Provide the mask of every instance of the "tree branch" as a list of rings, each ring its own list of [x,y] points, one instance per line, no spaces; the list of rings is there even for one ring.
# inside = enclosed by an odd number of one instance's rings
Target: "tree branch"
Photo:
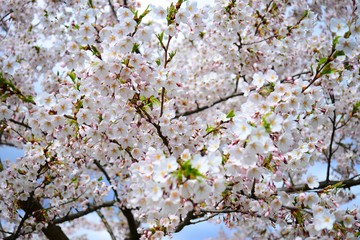
[[[201,212],[206,213],[215,213],[219,214],[224,213],[224,214],[229,213],[242,213],[240,214],[255,216],[259,218],[263,218],[264,216],[256,214],[250,212],[246,212],[236,209],[218,209],[220,210],[214,209],[215,210],[200,209]],[[275,223],[277,222],[276,219],[269,217],[267,217],[269,220]]]
[[[332,130],[331,137],[330,141],[328,154],[327,159],[327,166],[326,181],[329,181],[330,176],[331,160],[334,153],[333,150],[332,151],[335,135],[336,129],[336,110],[334,110],[333,113],[334,113],[334,117],[332,123]]]
[[[117,201],[110,201],[106,202],[102,203],[104,204],[90,206],[86,209],[73,214],[70,214],[66,216],[59,218],[55,219],[50,223],[54,224],[60,224],[66,222],[71,221],[84,216],[97,210],[106,207],[113,207],[116,202]]]
[[[328,57],[326,61],[321,67],[317,67],[315,74],[313,78],[309,83],[307,86],[303,87],[302,92],[303,93],[313,84],[314,84],[316,80],[320,78],[322,75],[322,71],[330,62],[334,60],[335,59],[331,56],[335,53],[335,49],[334,48]]]
[[[44,217],[41,212],[43,209],[42,205],[35,199],[33,197],[33,193],[31,193],[31,194],[27,201],[19,201],[18,203],[20,206],[25,212],[25,214],[20,223],[16,232],[12,235],[4,239],[9,240],[13,240],[17,239],[20,235],[20,233],[21,229],[25,222],[28,217],[33,216],[35,217],[37,223],[38,222],[42,222],[45,220]],[[61,227],[56,225],[56,223],[49,223],[47,227],[42,229],[42,230],[46,237],[50,240],[70,240],[62,230]]]
[[[239,93],[234,92],[234,93],[224,98],[220,98],[220,99],[208,105],[201,107],[197,107],[196,109],[187,111],[182,113],[177,114],[174,118],[176,119],[182,116],[187,116],[198,113],[214,106],[218,104],[226,101],[235,97],[242,96],[245,94],[243,92]],[[311,73],[311,71],[305,71],[291,76],[291,79],[294,80],[298,77],[302,75]],[[282,83],[284,82],[288,79],[286,78],[279,81]],[[257,89],[256,88],[253,88],[249,91],[253,91]],[[245,75],[241,76],[239,76],[245,79]],[[237,91],[237,88],[234,90]]]
[[[100,218],[105,226],[112,240],[116,240],[116,238],[113,231],[112,230],[111,226],[110,225],[104,215],[102,214],[100,209],[99,209],[95,211],[97,212],[97,213]]]
[[[196,218],[194,214],[196,212],[193,210],[191,211],[189,211],[183,221],[182,220],[176,228],[175,227],[175,232],[179,232],[186,226],[191,224],[191,220]]]
[[[114,5],[113,5],[111,0],[108,0],[108,1],[111,11],[117,22],[119,22],[119,20],[117,16],[117,14],[114,8]]]
[[[137,113],[144,118],[148,122],[155,127],[156,131],[157,131],[158,135],[162,140],[164,144],[167,148],[170,154],[172,154],[172,149],[171,149],[169,141],[167,137],[163,135],[160,125],[152,121],[152,117],[145,111],[138,107],[137,108]]]
[[[12,13],[13,13],[13,12],[12,8],[10,11],[3,16],[0,20],[0,22],[4,20],[6,17]]]
[[[28,125],[22,122],[17,121],[13,119],[9,119],[10,122],[17,124],[26,128],[27,129],[31,130],[31,127]]]
[[[235,97],[242,96],[245,94],[243,93],[236,93],[238,94],[233,94],[228,96],[224,98],[220,98],[220,99],[212,103],[212,104],[201,107],[199,107],[196,109],[184,112],[176,115],[175,118],[176,119],[182,116],[188,116],[193,114],[198,113],[214,106],[218,104],[226,101],[230,99]]]
[[[139,222],[136,221],[131,211],[132,210],[127,208],[123,206],[119,208],[127,220],[128,225],[130,234],[130,236],[129,240],[135,240],[140,239],[140,235],[138,234],[137,229],[139,225]],[[96,159],[94,162],[96,165],[105,176],[107,180],[111,186],[112,189],[116,198],[117,202],[121,203],[117,190],[112,186],[110,177],[106,171]]]
[[[130,209],[126,208],[125,209],[121,209],[122,213],[123,213],[127,220],[130,232],[129,238],[125,238],[125,240],[139,240],[141,236],[140,235],[137,231],[138,225],[139,227],[139,222],[136,221],[133,214],[132,213]]]
[[[319,186],[315,188],[311,189],[309,188],[307,184],[301,184],[292,186],[289,188],[278,188],[277,191],[283,191],[289,193],[299,192],[303,192],[313,190],[321,190],[328,189],[333,187],[340,188],[351,188],[351,187],[360,185],[360,178],[356,179],[356,177],[354,177],[349,179],[340,181],[330,181],[332,180],[327,181],[323,181],[319,182]]]
[[[104,168],[100,163],[98,160],[94,160],[95,165],[97,166],[99,170],[103,173],[105,177],[111,186],[112,191],[113,190],[115,197],[117,201],[117,202],[121,203],[121,201],[118,194],[117,190],[113,187],[112,182],[110,177]]]

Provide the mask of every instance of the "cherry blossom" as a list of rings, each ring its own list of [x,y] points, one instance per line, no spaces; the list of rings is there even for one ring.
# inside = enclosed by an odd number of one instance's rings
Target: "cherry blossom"
[[[207,6],[192,0],[173,0],[165,7],[141,5],[135,1],[110,0],[52,1],[30,1],[10,0],[0,6],[0,144],[22,149],[24,156],[13,161],[0,158],[0,235],[5,239],[73,239],[80,226],[106,231],[112,239],[160,239],[182,231],[189,225],[207,221],[225,224],[233,232],[229,239],[305,239],[310,238],[355,239],[359,236],[360,210],[350,205],[358,196],[355,188],[359,186],[359,115],[360,111],[359,86],[359,6],[357,1],[308,1],[306,5],[299,1],[260,1],[218,0]],[[100,217],[99,223],[89,222],[86,216],[93,213]]]

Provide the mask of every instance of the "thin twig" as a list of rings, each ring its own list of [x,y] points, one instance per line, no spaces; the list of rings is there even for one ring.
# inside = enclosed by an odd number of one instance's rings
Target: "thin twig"
[[[13,10],[12,9],[0,19],[0,22],[2,22],[6,17],[12,13],[13,13]]]
[[[164,144],[167,148],[170,154],[172,154],[172,149],[171,149],[169,141],[167,137],[163,135],[160,125],[156,123],[153,121],[151,116],[145,111],[140,108],[137,108],[137,113],[138,113],[148,122],[152,125],[154,126],[157,131],[158,135],[162,140]]]
[[[336,126],[336,111],[334,108],[333,113],[332,128],[331,138],[330,140],[329,149],[327,157],[327,168],[326,181],[329,181],[330,175],[330,170],[332,157],[334,153],[333,150],[332,151],[335,135],[335,133],[337,129]],[[331,94],[330,96],[332,101],[332,104],[335,104],[335,99],[334,95]]]
[[[209,216],[199,220],[195,222],[191,222],[191,224],[196,224],[207,221],[215,217],[216,216],[217,216],[221,213],[215,213]]]
[[[9,119],[10,122],[17,124],[26,128],[27,129],[31,130],[32,128],[28,125],[22,122],[17,121],[13,119]]]
[[[115,18],[118,23],[119,21],[119,20],[117,16],[117,14],[114,8],[114,5],[113,5],[111,0],[108,0],[109,5],[111,9],[111,11]]]
[[[165,89],[166,88],[162,87],[161,94],[161,106],[160,113],[160,117],[162,117],[163,113],[164,103],[165,93]]]
[[[333,49],[331,53],[328,57],[326,61],[322,66],[317,68],[313,78],[309,83],[307,86],[303,87],[302,92],[303,93],[313,84],[315,83],[317,79],[318,79],[322,76],[321,73],[322,71],[325,67],[326,66],[332,61],[333,61],[333,57],[331,56],[335,53],[335,49]]]
[[[245,212],[238,209],[219,209],[221,210],[213,209],[209,210],[205,209],[200,209],[201,212],[206,213],[215,213],[219,214],[224,213],[240,213],[244,215],[248,215],[253,216],[260,218],[264,218],[264,216],[256,214],[249,212]],[[266,218],[275,223],[277,222],[276,219],[270,217],[266,217]]]

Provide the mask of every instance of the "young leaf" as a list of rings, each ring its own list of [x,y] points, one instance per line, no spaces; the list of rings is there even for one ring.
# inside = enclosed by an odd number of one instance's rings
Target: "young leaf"
[[[233,118],[235,115],[234,110],[231,110],[226,116],[226,118]]]

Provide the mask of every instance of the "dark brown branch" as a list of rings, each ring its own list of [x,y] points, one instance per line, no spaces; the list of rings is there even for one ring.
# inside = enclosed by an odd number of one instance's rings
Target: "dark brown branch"
[[[163,47],[164,51],[164,70],[167,66],[167,64],[171,61],[171,57],[169,60],[168,58],[168,52],[170,44],[172,37],[173,36],[169,36],[168,39],[166,46],[165,47],[161,40],[160,42],[162,47]],[[160,117],[162,117],[163,113],[164,102],[165,98],[165,87],[162,87],[161,94],[161,102]]]
[[[313,72],[309,71],[303,71],[305,72],[301,72],[297,74],[293,75],[290,77],[292,81],[296,80],[297,79],[302,75],[310,74]],[[289,78],[285,78],[279,81],[282,83],[283,83],[287,81],[288,79]]]
[[[207,217],[205,217],[195,222],[191,222],[191,224],[196,224],[207,221],[219,215],[219,213],[215,213]]]
[[[140,235],[137,231],[138,226],[139,228],[140,223],[136,221],[133,214],[130,209],[124,208],[126,209],[121,209],[122,213],[123,213],[127,220],[130,232],[130,234],[128,238],[125,238],[125,240],[139,240],[141,236]]]
[[[73,214],[70,214],[66,216],[59,218],[56,219],[51,222],[53,224],[60,224],[66,222],[71,221],[84,216],[88,214],[98,210],[105,207],[113,207],[116,202],[117,201],[111,201],[107,202],[102,203],[104,204],[90,206],[86,209]]]
[[[204,213],[215,213],[219,214],[224,213],[224,214],[229,213],[242,213],[240,214],[255,216],[259,218],[263,218],[264,216],[256,214],[250,212],[246,212],[236,209],[222,209],[216,210],[218,209],[212,210],[201,209],[200,211]],[[269,217],[266,218],[275,223],[277,222],[276,219]]]
[[[335,59],[331,56],[335,53],[335,49],[333,49],[331,53],[328,57],[326,61],[321,67],[317,67],[316,71],[313,78],[309,83],[307,86],[303,87],[302,92],[303,93],[313,84],[315,83],[317,79],[318,79],[322,76],[321,73],[324,68],[332,61]]]
[[[194,216],[195,211],[193,210],[191,211],[189,211],[184,219],[179,224],[175,229],[175,232],[179,232],[186,226],[191,224],[191,220],[196,218],[195,214]]]
[[[162,87],[161,94],[161,104],[160,113],[160,117],[162,117],[163,113],[164,103],[165,93],[165,89],[166,88]]]
[[[13,13],[13,10],[12,9],[0,19],[0,22],[2,22],[6,17],[12,13]]]
[[[13,119],[9,119],[9,121],[18,125],[25,127],[27,129],[31,130],[31,127],[28,125],[22,122],[17,121]]]
[[[116,200],[120,203],[121,201],[118,194],[117,190],[113,187],[112,182],[110,177],[104,168],[100,163],[98,160],[94,160],[95,165],[97,166],[99,170],[103,173],[106,179],[109,183],[111,185],[111,189],[113,190]]]
[[[152,117],[145,111],[138,107],[137,109],[137,113],[144,118],[148,122],[155,127],[156,130],[158,135],[162,140],[164,144],[167,148],[170,154],[172,154],[172,149],[171,149],[169,141],[167,137],[163,135],[160,125],[152,121]]]
[[[7,142],[2,142],[0,139],[0,146],[4,145],[10,147],[17,147],[15,144]]]
[[[8,237],[4,238],[4,240],[14,240],[16,239],[20,236],[20,232],[22,228],[25,223],[26,220],[30,217],[30,213],[27,211],[26,211],[24,216],[22,218],[18,226],[16,231],[15,232],[15,233]]]
[[[330,175],[331,161],[334,153],[333,150],[332,151],[335,135],[336,129],[336,110],[334,110],[333,113],[334,115],[332,125],[332,130],[330,142],[329,147],[327,158],[327,166],[326,181],[329,181]]]
[[[188,116],[193,114],[198,113],[214,106],[218,104],[226,101],[230,99],[235,97],[242,96],[245,94],[243,93],[236,93],[238,94],[233,94],[228,96],[224,98],[220,98],[220,99],[212,103],[212,104],[201,107],[200,107],[196,109],[181,113],[175,116],[175,118],[178,118],[182,116]]]
[[[119,22],[119,20],[117,16],[117,14],[115,10],[114,5],[113,5],[111,0],[108,0],[108,1],[111,11],[117,22]]]
[[[251,191],[251,198],[255,199],[256,201],[257,198],[255,194],[256,179],[254,177],[252,186]]]
[[[196,109],[187,111],[176,115],[175,118],[176,119],[182,116],[187,116],[201,112],[218,104],[226,101],[232,98],[240,96],[242,96],[245,94],[242,92],[240,93],[235,93],[228,96],[224,98],[220,98],[220,99],[208,105],[201,107],[197,107]],[[293,80],[302,75],[311,73],[311,71],[305,71],[291,76],[291,80],[292,78]],[[281,82],[285,82],[286,81],[286,77],[285,79],[282,79]],[[254,91],[255,89],[256,88],[252,89],[249,91]],[[245,80],[245,76],[240,76],[243,77]]]
[[[127,0],[123,0],[124,7],[128,8],[128,5]]]
[[[289,188],[278,188],[277,191],[283,191],[289,193],[298,192],[302,192],[314,190],[314,191],[318,190],[322,190],[330,188],[336,185],[337,188],[351,188],[351,187],[360,185],[360,178],[356,179],[357,178],[351,178],[346,180],[340,181],[332,181],[332,180],[319,182],[319,186],[315,188],[311,189],[309,187],[307,184],[303,184],[295,185]]]
[[[37,222],[42,222],[45,220],[44,217],[41,212],[43,209],[42,205],[35,199],[32,197],[33,193],[32,193],[27,201],[19,201],[18,203],[21,208],[25,211],[25,214],[20,223],[16,232],[12,235],[4,239],[9,240],[13,240],[17,239],[20,235],[20,231],[24,223],[28,217],[33,216],[34,216]],[[46,237],[50,240],[70,240],[62,230],[61,227],[56,225],[56,223],[49,223],[46,228],[42,229],[42,230]]]
[[[121,207],[120,209],[123,214],[127,220],[130,234],[130,236],[129,240],[135,240],[140,239],[140,235],[138,234],[137,229],[139,225],[139,222],[136,221],[131,211],[132,210],[125,207]],[[94,162],[96,165],[105,176],[107,180],[111,186],[112,189],[116,198],[117,202],[121,203],[117,190],[112,186],[110,177],[106,171],[96,159]]]
[[[113,231],[112,230],[112,229],[105,216],[102,214],[100,209],[95,211],[97,212],[97,213],[100,218],[105,226],[108,232],[111,237],[112,240],[116,240],[116,238]]]
[[[272,35],[268,37],[261,40],[248,43],[241,43],[242,46],[247,46],[257,44],[271,39],[274,38],[278,37],[280,35],[275,35],[277,34],[273,35]]]

